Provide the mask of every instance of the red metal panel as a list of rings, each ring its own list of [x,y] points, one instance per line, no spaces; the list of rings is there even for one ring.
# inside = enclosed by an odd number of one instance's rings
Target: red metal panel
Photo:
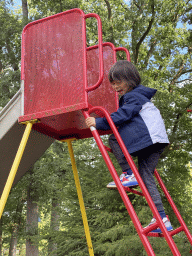
[[[37,118],[42,122],[33,126],[33,128],[54,138],[60,140],[65,138],[69,138],[73,137],[78,138],[86,138],[92,136],[91,132],[86,126],[84,118],[82,114],[81,109],[85,109],[89,106],[101,106],[105,108],[109,113],[116,111],[118,104],[118,97],[117,93],[113,90],[109,82],[108,78],[108,74],[109,70],[116,60],[116,52],[120,50],[126,51],[128,60],[130,60],[129,56],[129,52],[124,48],[115,48],[113,44],[109,43],[103,43],[103,50],[104,74],[102,84],[98,87],[98,82],[101,77],[101,71],[100,58],[99,47],[95,46],[87,48],[87,77],[88,83],[84,90],[88,89],[87,105],[82,103],[63,107],[40,112],[33,114],[23,116],[25,117],[20,117],[20,121],[23,121],[22,118],[29,120],[33,118]],[[111,133],[110,131],[99,131],[100,135],[104,134]],[[103,114],[98,111],[97,114],[103,117]],[[77,91],[74,87],[74,93]]]
[[[52,16],[29,24],[25,29],[23,38],[24,42],[24,67],[23,67],[25,86],[24,93],[25,97],[24,102],[24,114],[27,115],[33,113],[41,112],[78,104],[85,102],[84,83],[83,73],[84,63],[84,56],[85,42],[84,25],[84,14],[80,9],[75,9],[61,14]]]
[[[35,119],[39,119],[40,123],[34,125],[33,128],[42,133],[60,140],[69,137],[84,138],[92,136],[85,123],[81,110],[86,109],[91,106],[102,106],[110,113],[116,111],[118,104],[118,97],[116,92],[112,90],[111,86],[108,80],[108,74],[109,70],[116,60],[116,52],[120,50],[128,51],[123,48],[115,48],[113,44],[109,43],[102,43],[102,31],[101,20],[97,14],[89,14],[85,15],[81,9],[74,9],[45,18],[31,23],[26,26],[22,35],[22,54],[21,77],[24,82],[24,115],[19,118],[19,122]],[[97,18],[98,30],[98,46],[86,48],[86,29],[85,20],[90,17]],[[105,134],[111,131],[101,131],[100,134]]]
[[[92,136],[90,132],[85,123],[85,118],[80,110],[75,109],[71,106],[68,111],[59,114],[56,112],[51,116],[39,118],[42,124],[38,124],[35,126],[41,128],[41,133],[43,129],[46,133],[49,129],[48,135],[60,140],[66,138],[73,137],[80,138],[84,138]],[[103,50],[104,68],[104,78],[102,84],[93,91],[88,92],[88,100],[89,106],[102,106],[107,109],[111,113],[116,111],[116,107],[118,99],[117,94],[112,88],[109,82],[108,78],[108,74],[109,70],[114,63],[116,59],[116,52],[114,46],[111,44],[104,44]],[[93,87],[99,80],[100,76],[99,53],[99,47],[95,46],[87,49],[87,70],[88,84],[88,88]],[[111,131],[100,131],[100,134],[106,134]],[[97,114],[102,114],[98,112]],[[45,130],[45,126],[47,127]]]
[[[111,44],[103,44],[103,50],[104,72],[104,76],[102,84],[96,89],[92,91],[88,92],[88,103],[93,106],[101,106],[105,108],[109,113],[116,111],[116,107],[118,99],[117,94],[113,89],[108,79],[108,73],[112,65],[115,63],[116,59],[115,52],[112,46],[114,46]],[[98,46],[96,46],[88,48],[87,55],[87,72],[88,88],[94,84],[96,83],[96,82],[99,78],[99,57],[98,59],[99,53]]]

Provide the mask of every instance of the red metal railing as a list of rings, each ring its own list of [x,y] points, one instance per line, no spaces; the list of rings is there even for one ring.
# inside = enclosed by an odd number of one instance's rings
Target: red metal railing
[[[117,60],[116,52],[117,53],[119,51],[124,51],[126,54],[127,60],[130,61],[131,61],[130,57],[130,53],[129,53],[128,49],[127,49],[123,47],[118,47],[116,48],[112,43],[108,42],[104,42],[103,44],[102,42],[102,47],[109,46],[113,51],[113,58],[114,64]],[[98,88],[101,84],[103,77],[103,76],[104,70],[100,71],[100,77],[102,73],[102,78],[100,78],[96,85],[90,86],[86,89],[86,92],[92,91]],[[101,48],[100,44],[98,45],[91,46],[86,49],[88,51],[99,48],[100,49],[102,49]],[[117,110],[119,106],[118,103],[118,93],[116,93],[116,108]],[[99,63],[101,59],[103,62],[103,58],[100,57],[101,51],[101,50],[99,52]],[[98,21],[98,32],[101,28],[102,29],[100,24]],[[100,64],[100,70],[101,68],[102,64],[101,66]],[[101,43],[101,38],[100,41]]]
[[[156,169],[154,173],[156,178],[159,183],[161,188],[170,204],[178,220],[181,225],[182,226],[178,228],[170,233],[172,236],[182,231],[184,231],[190,242],[192,245],[192,237],[187,227],[178,210],[170,195],[161,178]]]
[[[111,129],[113,132],[121,148],[123,153],[131,168],[136,178],[145,197],[152,211],[152,212],[156,219],[156,223],[151,225],[145,229],[143,228],[131,203],[120,181],[116,171],[103,143],[96,129],[92,128],[92,133],[100,150],[103,157],[108,168],[120,194],[128,212],[140,237],[141,240],[149,256],[150,255],[155,255],[150,243],[147,238],[147,234],[158,227],[162,230],[164,236],[173,254],[173,255],[177,256],[181,255],[173,240],[170,232],[168,232],[156,208],[154,203],[151,198],[148,191],[145,186],[132,159],[127,150],[108,112],[104,108],[100,107],[92,107],[88,112],[84,111],[83,112],[85,118],[89,117],[89,114],[99,110],[103,113],[109,124]],[[186,232],[188,238],[192,238],[191,237],[190,233]],[[178,231],[184,230],[181,227]]]
[[[102,83],[104,74],[103,59],[103,50],[102,33],[102,25],[101,21],[100,16],[94,13],[90,13],[90,14],[85,15],[85,19],[92,17],[93,17],[97,19],[98,27],[98,39],[99,55],[99,68],[100,72],[99,75],[99,79],[97,83],[96,84],[89,87],[85,86],[87,87],[85,88],[86,92],[88,92],[97,89],[100,85]],[[87,68],[86,71],[85,77],[87,77]],[[85,62],[86,64],[86,61]]]

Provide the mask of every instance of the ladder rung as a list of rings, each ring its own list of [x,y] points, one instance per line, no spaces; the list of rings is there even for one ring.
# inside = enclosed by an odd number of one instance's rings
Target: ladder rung
[[[132,189],[128,187],[124,187],[124,190],[128,192],[129,192],[140,195],[140,196],[144,196],[143,193],[136,190]]]
[[[143,193],[136,190],[132,189],[128,187],[123,187],[126,192],[128,192],[136,194],[141,196],[145,196],[144,195]],[[115,187],[113,188],[109,188],[112,189],[116,189],[114,190],[118,189]]]
[[[177,234],[182,231],[184,231],[183,227],[181,225],[180,227],[170,232],[170,235],[173,236],[176,234]]]
[[[148,233],[149,233],[153,230],[157,229],[159,226],[159,225],[156,221],[155,223],[150,225],[150,226],[143,228],[143,232],[142,233],[146,235],[148,235]]]
[[[184,231],[183,227],[180,226],[180,227],[174,230],[169,232],[170,236],[175,236],[173,235],[180,233],[178,232]],[[149,232],[147,235],[147,236],[152,237],[164,237],[163,233],[157,233]]]
[[[104,145],[104,146],[107,151],[112,153],[112,149]]]
[[[150,232],[145,236],[152,237],[163,237],[165,236],[161,233],[156,233]]]

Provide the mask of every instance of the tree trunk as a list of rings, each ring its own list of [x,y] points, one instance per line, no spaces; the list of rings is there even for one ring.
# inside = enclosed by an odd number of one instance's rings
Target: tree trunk
[[[4,217],[1,217],[0,222],[0,256],[2,256],[2,233],[3,227],[2,229],[3,224],[2,219]]]
[[[14,226],[12,230],[12,234],[10,244],[9,252],[9,256],[16,256],[17,243],[18,239],[18,234],[21,221],[23,206],[25,199],[21,199],[23,200],[19,200],[16,211],[15,217]]]
[[[27,0],[22,0],[22,6],[23,20],[23,28],[28,22],[28,7]]]
[[[26,256],[38,256],[39,254],[38,247],[38,243],[36,240],[35,236],[39,235],[38,234],[38,207],[37,203],[38,197],[37,192],[35,188],[32,183],[34,182],[32,181],[31,180],[27,193],[27,221],[26,230],[27,234],[26,245]]]
[[[57,254],[57,244],[54,240],[57,231],[59,231],[59,217],[58,211],[57,209],[59,205],[56,198],[53,198],[52,200],[52,204],[51,219],[50,228],[51,234],[54,234],[49,238],[48,251],[48,255],[51,255],[56,256]]]
[[[18,237],[18,226],[17,223],[13,229],[11,238],[9,252],[9,256],[16,256],[17,243]]]

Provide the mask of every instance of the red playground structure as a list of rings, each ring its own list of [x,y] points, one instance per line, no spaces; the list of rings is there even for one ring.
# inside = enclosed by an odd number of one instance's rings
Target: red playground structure
[[[155,253],[148,239],[148,236],[156,236],[165,238],[173,255],[177,256],[181,255],[173,239],[173,236],[183,230],[192,246],[192,237],[187,227],[161,179],[157,171],[155,171],[155,175],[181,226],[170,232],[168,232],[139,174],[137,169],[124,144],[110,116],[111,113],[117,110],[118,106],[118,98],[117,93],[112,90],[108,80],[108,73],[110,68],[116,61],[116,53],[119,51],[125,51],[128,61],[130,61],[130,56],[128,50],[122,47],[117,48],[111,43],[102,43],[102,27],[100,17],[96,14],[85,14],[81,9],[74,9],[61,13],[30,23],[24,28],[22,36],[22,46],[21,75],[23,95],[23,115],[19,117],[19,123],[23,124],[27,124],[25,133],[16,157],[11,171],[1,198],[1,215],[14,179],[23,152],[29,135],[32,128],[41,134],[49,136],[60,141],[67,141],[71,158],[72,164],[85,230],[89,252],[90,255],[94,255],[81,191],[73,153],[71,141],[75,139],[81,139],[90,137],[94,137],[109,170],[130,216],[146,251],[148,255],[153,256]],[[123,187],[120,181],[116,171],[108,154],[109,148],[104,145],[99,135],[109,134],[114,133],[129,164],[134,173],[142,192],[132,189]],[[144,229],[141,224],[128,196],[127,192],[131,192],[145,197],[157,222]],[[98,26],[98,45],[89,47],[86,44],[86,18],[96,18]],[[88,129],[84,121],[90,114],[94,116],[105,116],[110,124],[111,130],[105,131],[98,131],[94,128]],[[162,234],[155,234],[150,232],[158,227],[162,228]]]

